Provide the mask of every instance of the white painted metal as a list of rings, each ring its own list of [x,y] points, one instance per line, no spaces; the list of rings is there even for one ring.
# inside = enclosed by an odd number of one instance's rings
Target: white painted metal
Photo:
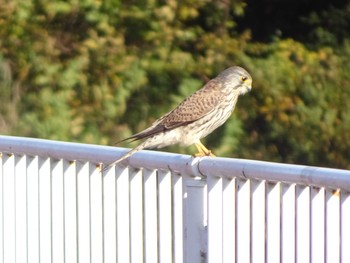
[[[39,245],[39,230],[40,232],[39,217],[39,170],[38,166],[39,160],[38,156],[34,157],[27,156],[27,214],[28,238],[27,242],[28,246],[28,262],[39,262],[39,257],[40,253],[38,243]]]
[[[172,188],[173,192],[172,207],[172,214],[173,212],[172,220],[173,228],[172,226],[173,256],[173,263],[179,263],[183,262],[184,254],[183,248],[184,246],[184,238],[183,231],[184,233],[183,214],[183,179],[181,175],[173,173],[172,176]]]
[[[3,262],[16,262],[16,223],[16,216],[15,211],[16,207],[15,190],[15,175],[14,171],[15,163],[15,156],[11,154],[3,154],[3,175],[2,179],[3,185],[2,192],[3,200],[3,209],[1,217],[3,218],[3,224],[2,228],[3,232],[3,254],[1,258],[3,258]]]
[[[39,234],[40,232],[38,248],[40,252],[40,256],[39,258],[41,262],[52,262],[52,223],[51,202],[52,204],[51,195],[51,191],[52,187],[51,182],[51,173],[50,158],[39,158],[39,194]]]
[[[89,170],[90,172],[90,219],[90,243],[91,263],[98,263],[104,261],[104,245],[103,241],[104,237],[104,227],[103,223],[104,219],[103,199],[104,195],[103,188],[103,178],[100,173],[96,166],[97,165],[90,164]],[[84,251],[80,252],[84,254]]]
[[[296,184],[282,184],[281,195],[281,256],[281,261],[285,263],[292,263],[296,262],[295,257],[296,259],[296,253],[295,255],[296,249],[295,247],[296,243],[295,236],[296,230],[295,220],[296,212],[295,210],[296,206],[296,198],[295,194]]]
[[[281,199],[281,183],[267,183],[266,188],[266,248],[266,254],[267,262],[280,262],[281,244],[281,230],[280,226],[281,222],[281,205],[280,207]]]
[[[168,170],[167,172],[163,171],[158,171],[158,212],[159,224],[158,228],[159,244],[159,262],[172,262],[172,235],[173,237],[172,228],[172,202],[171,179],[171,174]]]
[[[77,186],[76,167],[75,163],[71,163],[65,160],[63,163],[64,185],[64,239],[65,263],[72,262],[77,262],[77,239],[77,215]]]
[[[156,171],[152,170],[144,169],[144,212],[144,251],[145,255],[144,258],[146,263],[158,262],[158,215],[157,206],[158,208],[157,199],[157,180]]]
[[[53,160],[52,158],[51,163],[52,167],[51,174],[51,194],[52,198],[51,209],[52,216],[51,220],[52,238],[52,246],[53,262],[64,262],[65,255],[64,244],[64,231],[65,233],[64,224],[64,213],[65,209],[64,204],[64,187],[63,164],[63,160]]]
[[[28,256],[27,243],[27,204],[26,206],[27,198],[27,184],[26,161],[26,156],[20,156],[17,158],[15,158],[15,219],[15,227],[16,231],[15,236],[16,243],[15,241],[16,248],[15,246],[16,251],[23,251],[20,254],[16,253],[16,262],[25,262]]]
[[[112,211],[108,211],[110,207],[107,202],[108,196],[104,195],[104,218],[110,217],[110,225],[113,226],[109,229],[104,229],[104,236],[109,235],[112,239],[116,234],[117,238],[116,247],[115,245],[106,243],[108,241],[105,240],[104,246],[109,248],[111,254],[114,253],[117,257],[117,262],[130,262],[130,204],[129,181],[129,168],[122,168],[116,167],[116,177],[112,177],[113,180],[109,183],[105,181],[105,176],[103,179],[104,184],[104,188],[112,186],[113,195],[113,199],[117,201],[113,203],[114,208]],[[105,258],[106,262],[115,262],[114,256],[109,259]],[[106,215],[107,210],[110,215]],[[114,226],[115,223],[116,221],[117,227]]]
[[[77,190],[76,194],[77,198],[77,246],[78,250],[77,252],[78,262],[91,262],[91,229],[90,225],[91,225],[90,209],[91,205],[90,188],[90,167],[89,163],[76,162],[77,182]]]
[[[222,262],[223,234],[223,205],[222,194],[223,190],[222,183],[222,177],[211,176],[207,178],[208,190],[208,262]]]
[[[341,219],[340,217],[341,223],[340,239],[341,249],[341,258],[342,262],[350,262],[350,249],[348,249],[350,244],[350,223],[349,225],[350,219],[350,198],[349,194],[345,194],[341,193]]]
[[[264,181],[259,181],[251,180],[251,198],[250,196],[251,204],[251,261],[254,263],[265,262],[266,253],[265,252],[265,224],[266,208],[265,203],[266,189]]]
[[[251,260],[250,246],[251,236],[250,226],[251,224],[251,217],[250,198],[251,194],[250,189],[250,180],[243,179],[238,179],[236,186],[236,249],[236,262],[250,262]]]
[[[311,219],[310,217],[311,223],[311,262],[315,263],[320,262],[325,262],[325,242],[326,238],[324,230],[325,228],[325,218],[326,220],[325,213],[325,188],[314,188],[314,187],[310,189],[311,191]]]
[[[0,192],[1,190],[0,199],[0,262],[4,262],[4,241],[6,237],[5,235],[4,228],[4,218],[5,208],[3,204],[4,204],[4,181],[3,170],[4,166],[3,161],[4,161],[4,157],[3,153],[0,152]]]
[[[192,180],[189,178],[184,179],[184,201],[183,205],[184,217],[184,232],[185,230],[184,239],[184,262],[201,262],[207,258],[207,225],[208,223],[206,215],[207,215],[207,207],[206,198],[207,188],[203,180]]]
[[[101,174],[100,163],[109,163],[126,151],[117,148],[14,137],[0,135],[0,263],[15,262],[158,262],[255,262],[350,262],[350,171],[247,160],[219,158],[193,158],[189,156],[158,152],[142,151],[131,157],[129,161],[112,168]]]
[[[223,201],[222,215],[223,225],[223,262],[227,263],[235,261],[236,251],[235,249],[236,245],[236,238],[235,240],[236,232],[236,219],[235,221],[236,213],[236,194],[235,196],[236,179],[227,178],[223,178],[223,191],[222,195]]]
[[[116,202],[118,201],[116,188],[117,188],[116,178],[124,178],[118,176],[123,173],[123,171],[112,169],[104,176],[103,185],[103,242],[104,246],[103,255],[105,260],[112,262],[117,262],[117,255],[116,250],[117,244],[117,237],[119,233],[117,231],[117,225],[120,220],[117,220],[117,207]],[[128,204],[125,205],[121,204],[120,210],[125,210],[125,208]],[[125,257],[127,250],[123,250],[120,254]],[[126,226],[124,231],[128,231],[128,227]],[[127,180],[127,174],[124,179]],[[117,176],[115,175],[117,171]],[[118,247],[119,249],[123,247]],[[127,202],[127,199],[124,201]],[[120,244],[122,245],[125,243]]]
[[[310,221],[310,187],[301,186],[297,186],[296,189],[296,241],[297,239],[296,246],[296,262],[310,262],[310,235],[311,231],[310,226],[311,228]]]
[[[143,171],[131,168],[129,169],[130,175],[130,255],[132,263],[142,263],[144,258],[143,239],[144,234],[143,219],[143,177],[142,172]]]
[[[326,194],[326,262],[340,262],[340,217],[341,213],[340,206],[340,194],[337,190],[336,192],[331,191],[327,191]]]

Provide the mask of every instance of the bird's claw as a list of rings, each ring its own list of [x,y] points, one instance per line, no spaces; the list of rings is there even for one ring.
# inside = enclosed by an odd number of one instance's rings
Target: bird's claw
[[[204,156],[216,157],[216,155],[214,155],[210,150],[207,152],[199,152],[193,155],[196,157],[206,157]]]

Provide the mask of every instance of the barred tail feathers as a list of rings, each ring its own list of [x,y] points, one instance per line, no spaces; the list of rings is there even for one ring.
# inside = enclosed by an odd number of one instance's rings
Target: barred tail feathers
[[[149,142],[147,140],[145,141],[122,156],[118,159],[104,167],[102,170],[102,172],[106,170],[112,166],[117,164],[123,161],[128,158],[135,153],[142,150],[148,146]]]

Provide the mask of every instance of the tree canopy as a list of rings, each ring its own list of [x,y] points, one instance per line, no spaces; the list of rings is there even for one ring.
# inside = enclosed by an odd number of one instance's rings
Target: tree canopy
[[[227,123],[206,139],[206,143],[218,155],[222,156],[345,168],[350,168],[350,36],[350,1],[282,1],[254,1],[242,0],[220,1],[149,1],[95,1],[91,0],[75,1],[23,1],[15,0],[2,3],[0,11],[0,132],[5,134],[110,145],[145,128],[222,70],[233,65],[239,65],[247,69],[253,77],[253,91],[240,99],[233,115]],[[192,149],[175,147],[170,150],[192,154]],[[134,145],[120,144],[129,147]]]

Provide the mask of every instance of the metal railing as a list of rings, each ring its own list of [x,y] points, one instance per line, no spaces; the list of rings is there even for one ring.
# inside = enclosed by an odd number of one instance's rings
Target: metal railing
[[[247,160],[220,158],[194,158],[189,156],[152,151],[143,151],[132,156],[126,164],[114,167],[101,174],[100,163],[109,163],[127,150],[119,148],[5,136],[0,136],[0,262],[175,262],[350,262],[350,171]]]

